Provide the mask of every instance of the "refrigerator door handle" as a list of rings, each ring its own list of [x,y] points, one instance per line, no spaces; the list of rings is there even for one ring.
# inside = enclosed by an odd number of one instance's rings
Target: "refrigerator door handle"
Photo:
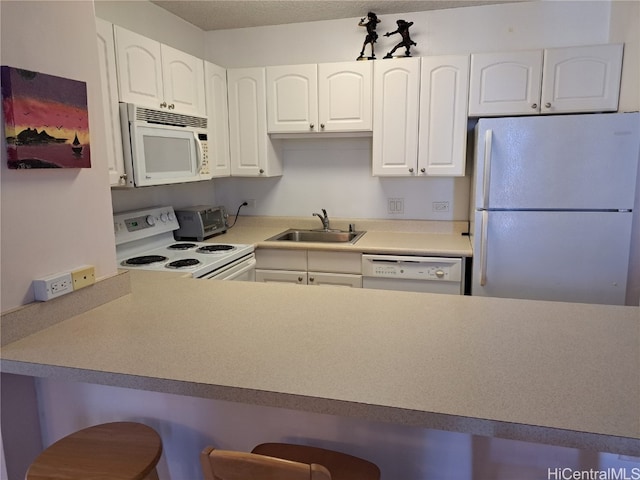
[[[480,286],[485,286],[487,281],[487,253],[488,231],[488,220],[489,212],[485,210],[481,212],[481,222],[480,255],[480,264],[479,268],[480,272],[480,278],[479,280]]]
[[[483,203],[482,208],[488,208],[489,204],[489,192],[491,176],[491,167],[492,145],[492,129],[485,130],[484,157],[484,163],[483,180]]]

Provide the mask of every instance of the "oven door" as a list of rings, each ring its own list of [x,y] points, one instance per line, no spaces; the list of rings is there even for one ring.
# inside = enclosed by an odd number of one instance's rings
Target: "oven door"
[[[255,281],[255,267],[256,265],[255,254],[250,254],[250,255],[237,260],[215,271],[205,275],[201,278],[206,279],[210,279],[234,281]]]

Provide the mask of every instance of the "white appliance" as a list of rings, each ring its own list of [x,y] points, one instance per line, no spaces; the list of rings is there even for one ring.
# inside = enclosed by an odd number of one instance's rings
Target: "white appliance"
[[[472,200],[473,207],[471,231],[474,255],[472,295],[623,305],[625,301],[630,249],[632,217],[640,146],[640,113],[480,119],[476,128],[475,167]]]
[[[463,295],[463,271],[464,265],[461,258],[407,256],[362,254],[362,265],[363,288],[404,291],[449,294]]]
[[[119,213],[114,215],[114,228],[116,240],[116,254],[120,268],[172,272],[182,272],[189,276],[204,279],[238,280],[255,281],[255,262],[254,245],[175,241],[173,231],[178,229],[179,225],[173,208],[168,206]]]
[[[163,110],[155,110],[126,103],[120,103],[120,112],[126,180],[126,187],[136,187],[180,183],[207,180],[214,178],[209,166],[207,135],[207,118],[178,114]]]

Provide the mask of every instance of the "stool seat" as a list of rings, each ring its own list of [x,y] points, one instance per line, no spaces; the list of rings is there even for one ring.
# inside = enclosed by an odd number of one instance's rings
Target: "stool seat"
[[[264,443],[255,447],[251,453],[273,457],[302,463],[323,465],[330,473],[332,480],[379,480],[381,474],[377,465],[364,459],[336,451],[311,446],[283,443]]]
[[[89,427],[71,434],[59,440],[44,450],[31,465],[26,475],[26,480],[91,480],[95,479],[130,480],[157,479],[156,467],[162,452],[161,438],[155,430],[143,424],[131,422],[116,422]]]

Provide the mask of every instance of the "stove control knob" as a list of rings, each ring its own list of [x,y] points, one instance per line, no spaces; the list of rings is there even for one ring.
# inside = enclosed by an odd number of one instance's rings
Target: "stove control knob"
[[[168,215],[166,213],[162,213],[160,216],[160,220],[164,223],[166,223],[168,219]]]
[[[152,215],[148,215],[146,218],[146,223],[150,226],[154,226],[155,224],[155,219]]]
[[[173,222],[175,220],[175,216],[173,212],[169,212],[168,214],[168,218],[170,222]]]
[[[442,278],[445,276],[445,272],[443,270],[439,269],[435,272],[436,277],[441,279]]]

